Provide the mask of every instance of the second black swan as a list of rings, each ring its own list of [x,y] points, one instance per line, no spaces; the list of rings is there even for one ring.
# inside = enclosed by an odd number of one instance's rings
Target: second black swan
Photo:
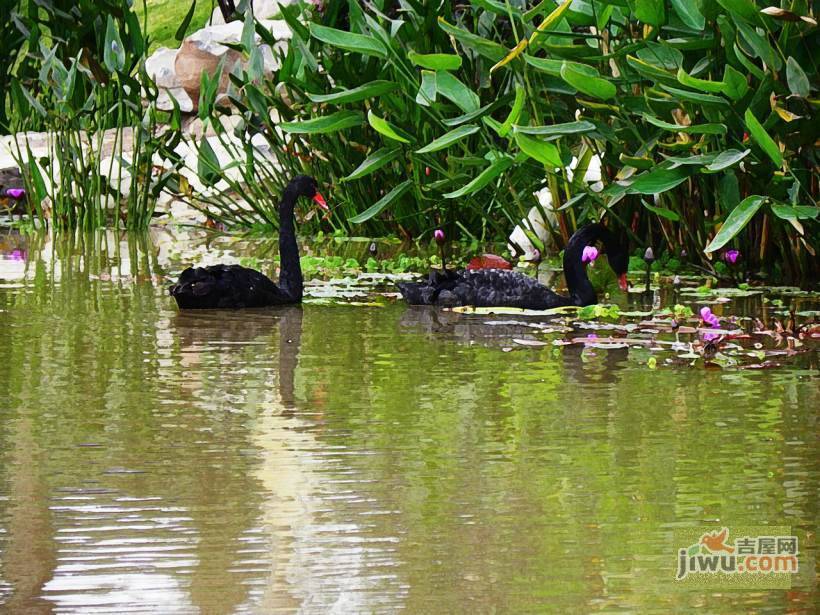
[[[314,178],[302,175],[291,180],[284,190],[279,206],[279,237],[280,273],[278,285],[258,271],[237,265],[217,265],[205,267],[190,267],[183,271],[177,283],[168,288],[180,309],[204,309],[261,307],[300,303],[303,295],[303,281],[294,224],[294,208],[299,197],[311,198],[323,209],[328,210],[325,200],[318,191],[318,184]]]
[[[525,274],[507,270],[495,269],[433,271],[427,279],[420,282],[397,284],[402,295],[411,305],[471,306],[480,307],[513,307],[536,310],[541,310],[565,306],[586,306],[597,302],[596,292],[588,278],[582,258],[584,248],[593,245],[600,240],[605,246],[609,264],[618,277],[620,288],[626,291],[627,285],[628,253],[625,246],[603,224],[595,223],[579,228],[569,241],[564,252],[563,265],[569,296],[560,295]]]

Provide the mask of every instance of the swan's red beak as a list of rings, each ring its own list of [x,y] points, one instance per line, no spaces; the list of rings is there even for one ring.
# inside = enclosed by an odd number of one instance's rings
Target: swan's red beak
[[[619,286],[621,290],[626,292],[628,289],[628,285],[627,276],[625,272],[618,277],[618,280]]]
[[[319,207],[326,211],[330,211],[325,198],[317,191],[313,198],[313,201],[316,202]]]

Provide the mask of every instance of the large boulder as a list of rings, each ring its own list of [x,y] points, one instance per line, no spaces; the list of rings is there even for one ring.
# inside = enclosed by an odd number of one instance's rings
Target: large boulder
[[[187,92],[182,86],[176,75],[176,59],[178,50],[161,47],[152,54],[146,61],[145,70],[154,80],[159,89],[158,107],[163,110],[173,110],[171,96],[175,99],[184,113],[193,112],[194,104]]]

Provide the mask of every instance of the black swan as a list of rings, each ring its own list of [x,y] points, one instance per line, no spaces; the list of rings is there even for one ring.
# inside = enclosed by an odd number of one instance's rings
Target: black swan
[[[294,206],[300,196],[311,198],[323,209],[328,210],[325,200],[317,190],[318,185],[314,178],[307,176],[296,176],[286,187],[279,205],[279,250],[281,267],[278,285],[260,272],[237,265],[217,265],[205,267],[190,267],[183,271],[177,283],[168,288],[180,309],[203,309],[261,307],[299,303],[303,294],[303,280],[294,225]]]
[[[628,254],[625,246],[602,224],[594,223],[580,228],[570,239],[564,252],[563,265],[569,296],[559,295],[529,276],[517,272],[497,269],[485,269],[461,271],[447,270],[431,272],[427,280],[419,282],[397,284],[402,295],[411,305],[433,305],[450,306],[469,305],[479,307],[513,307],[540,310],[564,306],[586,306],[597,302],[596,293],[587,276],[583,261],[584,249],[595,244],[599,239],[604,244],[610,266],[618,276],[620,288],[626,291],[627,285]]]

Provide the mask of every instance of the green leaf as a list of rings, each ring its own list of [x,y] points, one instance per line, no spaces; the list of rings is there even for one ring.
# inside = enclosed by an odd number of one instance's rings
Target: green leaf
[[[352,172],[347,176],[341,179],[342,182],[355,180],[370,174],[379,169],[398,157],[402,150],[397,146],[392,147],[384,147],[372,153]]]
[[[714,161],[706,166],[706,169],[710,171],[717,172],[735,165],[749,154],[751,150],[748,149],[741,151],[734,149],[729,149],[718,154]]]
[[[421,70],[422,81],[416,96],[415,101],[419,104],[425,106],[430,106],[437,98],[437,91],[436,74],[434,71],[426,70]]]
[[[673,87],[663,84],[659,84],[660,88],[672,94],[678,99],[708,105],[728,106],[729,102],[725,98],[718,96],[696,92],[692,92]]]
[[[669,123],[654,117],[647,114],[643,114],[643,118],[649,123],[655,126],[669,131],[687,134],[704,134],[723,135],[727,133],[727,127],[723,124],[704,124],[687,126]]]
[[[503,46],[493,41],[483,38],[463,29],[450,24],[440,16],[438,19],[439,27],[464,45],[491,61],[496,62],[503,58],[507,52]]]
[[[177,41],[182,41],[193,17],[196,6],[196,0],[192,0],[191,5],[177,30],[176,31],[174,37]]]
[[[757,195],[751,195],[739,203],[730,213],[714,238],[704,250],[707,254],[713,252],[721,248],[737,235],[748,223],[766,200],[766,197]]]
[[[659,168],[648,172],[640,173],[628,188],[628,192],[642,194],[651,194],[652,195],[662,193],[671,189],[686,181],[690,173],[685,167],[678,167],[673,169],[665,169]]]
[[[446,133],[422,148],[416,151],[417,154],[422,154],[434,152],[444,149],[464,138],[479,131],[480,127],[473,124],[469,124],[458,127]]]
[[[564,62],[561,68],[561,77],[568,83],[581,92],[594,97],[605,100],[614,97],[617,92],[616,86],[602,77],[594,68],[580,64]]]
[[[387,52],[382,43],[373,37],[340,30],[316,24],[312,22],[310,25],[310,34],[315,38],[329,45],[346,50],[366,55],[382,58],[387,58]]]
[[[355,216],[348,219],[348,223],[359,224],[371,219],[395,201],[412,186],[412,180],[406,180],[395,187],[377,202],[363,212]]]
[[[526,92],[522,86],[516,84],[515,93],[515,99],[510,112],[498,131],[499,136],[506,137],[512,127],[519,120],[524,105]]]
[[[502,173],[513,164],[513,159],[507,156],[500,155],[474,179],[460,189],[443,195],[446,198],[450,199],[457,198],[474,193],[481,189]]]
[[[820,213],[820,208],[808,206],[796,206],[773,202],[770,206],[773,213],[778,217],[785,220],[810,219],[816,219]]]
[[[408,58],[414,65],[431,70],[458,70],[462,64],[462,59],[459,55],[451,54],[436,53],[430,54],[420,54],[413,51],[408,52]]]
[[[558,24],[570,7],[572,0],[564,0],[564,2],[559,3],[557,7],[548,15],[542,21],[530,37],[529,41],[529,45],[535,45],[543,41],[545,37],[545,32],[549,32],[554,25]]]
[[[307,120],[295,122],[286,122],[278,125],[283,131],[293,134],[323,134],[335,132],[355,126],[361,125],[363,118],[361,113],[352,111],[339,111],[332,114]]]
[[[677,78],[678,82],[691,88],[713,93],[720,93],[723,91],[724,87],[723,83],[708,80],[704,80],[693,77],[686,73],[683,68],[679,68],[677,72]]]
[[[255,20],[252,10],[246,10],[241,37],[241,43],[243,48],[246,53],[250,54],[253,49],[257,48],[255,36]]]
[[[436,84],[437,92],[452,102],[467,114],[480,108],[480,99],[476,94],[449,72],[443,71],[436,71]]]
[[[673,8],[683,23],[694,30],[701,31],[705,25],[705,19],[702,13],[698,10],[697,3],[693,0],[670,0]]]
[[[207,138],[203,138],[200,142],[198,152],[197,173],[201,181],[207,186],[213,186],[219,179],[220,171],[220,167],[218,159]]]
[[[553,169],[562,167],[563,163],[558,149],[554,144],[527,135],[516,131],[514,135],[519,148],[526,154],[546,166]]]
[[[543,58],[539,58],[525,54],[523,57],[527,64],[529,64],[538,70],[556,77],[561,77],[561,68],[564,62],[565,61]]]
[[[783,162],[782,155],[776,143],[768,134],[764,128],[753,114],[750,109],[747,109],[744,115],[745,123],[752,139],[758,144],[775,164],[778,168],[782,167]]]
[[[793,57],[789,56],[786,63],[786,73],[789,90],[795,95],[807,99],[810,94],[810,85],[809,80],[805,73],[798,63]]]
[[[764,61],[770,68],[777,72],[782,68],[782,62],[779,56],[764,37],[757,33],[755,29],[744,21],[735,18],[734,21],[743,39],[752,49],[757,57]]]
[[[374,98],[395,90],[399,86],[395,82],[383,80],[376,80],[351,89],[347,89],[328,94],[318,94],[306,93],[307,97],[313,102],[320,103],[327,103],[342,104]]]
[[[717,0],[717,3],[734,16],[739,16],[748,21],[755,23],[759,21],[758,9],[754,1],[755,0]]]
[[[394,126],[386,120],[377,116],[372,110],[369,110],[367,117],[368,123],[379,133],[388,138],[402,143],[409,144],[410,140],[399,134]]]
[[[723,93],[734,101],[740,100],[748,92],[749,88],[746,76],[741,73],[730,65],[727,64],[724,72],[723,81]]]
[[[108,15],[106,29],[106,33],[104,47],[104,63],[107,69],[112,73],[122,71],[125,65],[125,50],[119,32],[111,15]]]
[[[660,81],[671,82],[676,82],[676,76],[667,70],[652,63],[650,63],[631,55],[627,55],[627,63],[641,75],[646,78],[656,82]]]
[[[645,208],[654,213],[674,222],[680,221],[680,217],[678,213],[672,210],[667,209],[654,206],[649,204],[645,199],[641,199],[641,202]]]
[[[513,127],[516,132],[530,135],[549,136],[559,136],[573,134],[590,132],[595,130],[596,126],[590,122],[581,120],[573,122],[541,126],[526,126],[514,125]]]
[[[666,19],[664,0],[628,0],[628,3],[635,16],[640,21],[655,26],[661,26],[665,23]]]

